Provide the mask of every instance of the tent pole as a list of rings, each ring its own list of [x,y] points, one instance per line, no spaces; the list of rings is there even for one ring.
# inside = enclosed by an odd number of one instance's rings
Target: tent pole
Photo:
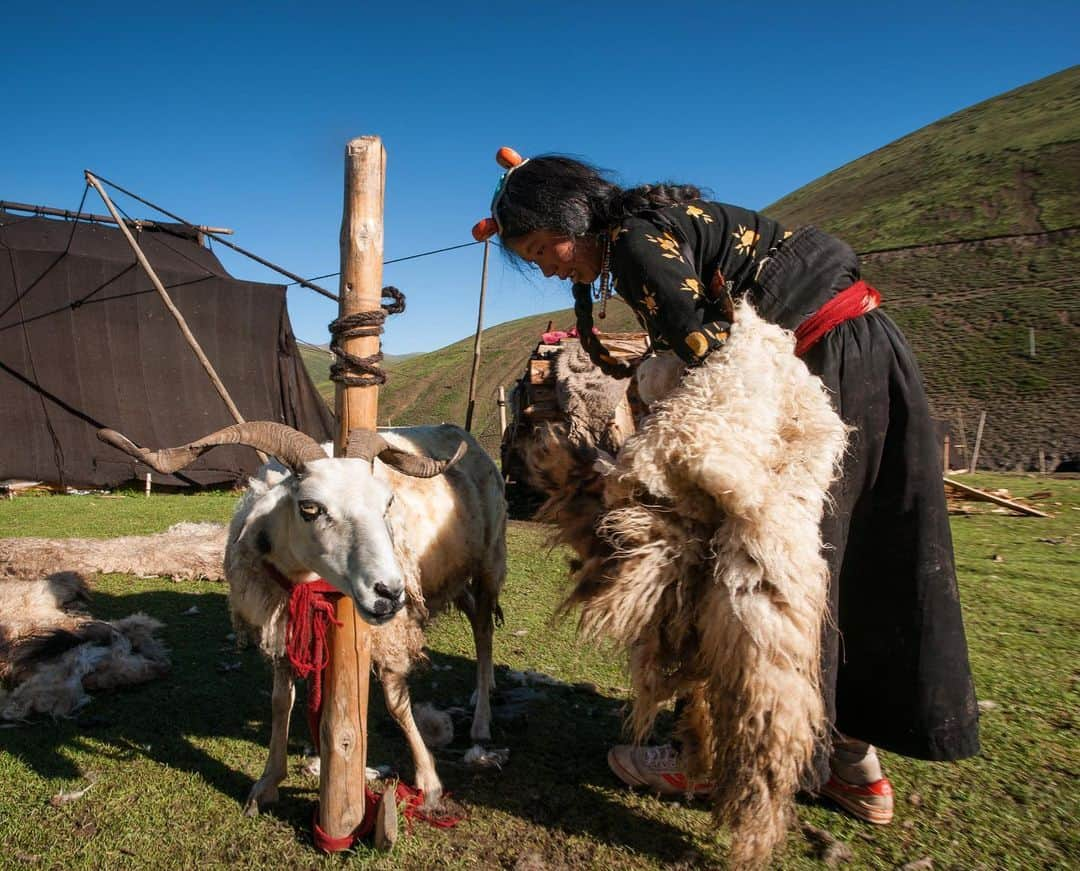
[[[321,287],[227,240],[220,238],[212,228],[200,227],[137,195],[106,179],[100,179],[112,187],[130,197],[188,227],[200,231],[202,235],[209,237],[221,244],[288,278],[301,285],[315,291],[328,298],[337,301],[338,297]],[[89,170],[85,170],[88,178],[92,175]],[[99,192],[104,196],[104,192],[98,187]]]
[[[329,661],[325,675],[323,712],[320,727],[320,784],[319,827],[332,838],[348,838],[364,819],[371,634],[368,625],[358,618],[350,596],[339,598],[335,613],[340,625],[330,627]],[[345,152],[345,193],[340,238],[341,261],[339,317],[381,309],[383,225],[386,152],[378,136],[364,136],[348,141]],[[376,429],[378,387],[336,383],[336,404],[338,427],[335,440],[335,456],[343,456],[351,429]],[[379,352],[380,340],[377,335],[346,338],[342,342],[345,352],[359,356],[372,356]],[[387,807],[395,804],[392,794]]]
[[[150,279],[166,307],[176,321],[184,338],[206,372],[211,382],[226,406],[230,414],[237,423],[243,423],[244,419],[210,361],[207,357],[162,283],[124,221],[121,220],[112,202],[96,177],[87,170],[85,176],[88,184],[94,187],[102,198],[104,203],[131,247],[138,261]],[[268,458],[263,452],[257,451],[263,463]]]
[[[475,391],[481,355],[481,342],[483,326],[483,316],[486,291],[490,242],[485,240],[483,255],[481,283],[478,310],[477,326],[475,335],[473,361],[470,379],[465,425],[465,430],[471,432],[475,406]]]

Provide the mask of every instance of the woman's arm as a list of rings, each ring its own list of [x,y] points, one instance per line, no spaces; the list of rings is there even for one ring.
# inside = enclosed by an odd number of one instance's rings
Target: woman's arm
[[[661,228],[644,219],[636,218],[626,222],[614,244],[612,268],[616,289],[643,318],[655,340],[661,340],[689,365],[699,364],[726,340],[730,324],[724,320],[706,320],[706,309],[712,308],[702,281],[684,249],[685,245],[674,230]]]

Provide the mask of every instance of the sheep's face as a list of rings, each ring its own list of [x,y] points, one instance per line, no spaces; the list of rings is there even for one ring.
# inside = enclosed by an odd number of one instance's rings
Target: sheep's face
[[[295,556],[309,569],[352,598],[362,619],[375,626],[389,621],[404,605],[404,577],[395,557],[390,516],[393,492],[385,482],[374,479],[369,461],[339,458],[308,463],[303,473],[290,480],[289,539]]]

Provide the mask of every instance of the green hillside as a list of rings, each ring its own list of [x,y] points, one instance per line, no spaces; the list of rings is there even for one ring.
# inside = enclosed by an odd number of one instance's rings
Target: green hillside
[[[844,166],[763,210],[791,226],[813,223],[848,239],[863,254],[864,276],[882,292],[886,309],[905,331],[918,356],[935,415],[950,425],[953,445],[972,451],[980,413],[988,415],[980,449],[980,466],[996,468],[1036,467],[1041,451],[1051,471],[1059,462],[1080,460],[1080,329],[1080,283],[1076,278],[1080,257],[1080,67],[1075,67],[963,110]],[[398,424],[464,420],[473,342],[471,336],[445,348],[391,366],[392,379],[380,397],[380,418]],[[490,449],[498,444],[496,388],[514,383],[549,319],[559,328],[574,323],[571,309],[492,326],[484,334],[475,430]],[[629,310],[616,305],[604,327],[613,331],[635,328]],[[953,451],[954,465],[965,460],[963,451]],[[1029,355],[1032,328],[1036,351]]]
[[[778,201],[764,211],[795,226],[811,223],[842,236],[860,250],[1007,234],[1039,232],[1078,224],[1078,181],[1080,174],[1080,67],[1074,67],[946,117],[834,171]]]

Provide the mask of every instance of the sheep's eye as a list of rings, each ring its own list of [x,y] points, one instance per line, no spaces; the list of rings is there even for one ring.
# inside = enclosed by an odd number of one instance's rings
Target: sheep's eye
[[[309,500],[304,500],[297,503],[301,517],[306,521],[310,521],[315,519],[325,513],[325,509],[320,503]]]

